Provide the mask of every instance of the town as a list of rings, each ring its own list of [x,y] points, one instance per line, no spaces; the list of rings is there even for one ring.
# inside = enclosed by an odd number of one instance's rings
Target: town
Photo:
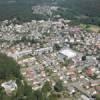
[[[59,79],[60,80],[61,80],[65,89],[70,96],[70,97],[75,96],[75,100],[96,100],[92,98],[97,94],[98,94],[100,95],[100,33],[84,30],[82,27],[78,26],[72,26],[69,24],[71,20],[65,20],[62,18],[60,18],[52,22],[50,19],[47,21],[43,20],[39,21],[33,20],[30,22],[26,22],[21,24],[13,23],[12,21],[6,20],[1,22],[0,25],[0,52],[5,54],[10,57],[12,57],[20,66],[21,64],[21,73],[27,82],[33,88],[31,89],[36,90],[43,87],[44,83],[47,81],[51,83],[53,87]],[[6,88],[7,83],[2,83],[2,87]],[[8,84],[11,83],[17,87],[15,82],[9,81]]]

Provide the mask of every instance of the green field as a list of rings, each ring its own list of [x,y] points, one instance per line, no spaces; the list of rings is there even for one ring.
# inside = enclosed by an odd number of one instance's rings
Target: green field
[[[89,31],[92,31],[97,33],[100,32],[100,26],[94,25],[89,25],[91,24],[88,25],[84,24],[80,24],[80,28],[81,26],[84,30],[85,29]]]

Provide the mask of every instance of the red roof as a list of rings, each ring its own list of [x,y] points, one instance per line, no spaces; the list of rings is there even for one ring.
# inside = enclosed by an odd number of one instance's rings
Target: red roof
[[[90,68],[86,70],[86,74],[89,76],[93,76],[93,72]]]

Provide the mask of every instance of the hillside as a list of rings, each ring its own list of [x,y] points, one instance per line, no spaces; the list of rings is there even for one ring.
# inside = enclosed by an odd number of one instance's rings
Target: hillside
[[[62,0],[64,1],[60,0],[56,0],[58,1],[58,5],[60,5],[60,6],[69,8],[81,13],[82,14],[84,14],[92,16],[100,16],[100,12],[99,14],[100,8],[100,0]]]
[[[57,14],[60,14],[62,17],[78,21],[79,22],[93,24],[100,25],[100,12],[99,14],[100,8],[100,0],[0,0],[0,20],[11,19],[15,17],[19,17],[21,20],[28,21],[36,18],[38,16],[37,14],[35,18],[34,15],[32,13],[31,7],[34,5],[53,5],[58,6],[62,8],[65,8],[65,11],[61,10],[61,12],[58,11]],[[44,15],[41,18],[40,15],[38,19],[46,19]]]

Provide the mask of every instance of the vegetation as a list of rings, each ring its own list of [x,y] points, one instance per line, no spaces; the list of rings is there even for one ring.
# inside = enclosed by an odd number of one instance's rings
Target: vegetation
[[[59,51],[61,48],[59,44],[54,44],[53,49],[57,51]]]
[[[34,20],[41,20],[42,19],[47,20],[48,16],[47,15],[37,14],[33,14],[32,11],[32,6],[34,5],[30,4],[23,4],[19,3],[21,4],[17,3],[19,4],[0,4],[0,14],[3,14],[1,15],[0,16],[0,21],[2,21],[6,19],[10,20],[14,18],[17,18],[18,22],[20,23],[29,21]]]
[[[89,24],[80,24],[79,26],[85,30],[89,31],[92,32],[90,31],[100,33],[100,26]]]
[[[0,54],[0,80],[4,80],[13,79],[17,79],[17,78],[21,79],[20,68],[20,66],[11,58],[10,58],[3,54]]]
[[[55,91],[57,92],[61,92],[63,90],[63,86],[62,81],[58,80],[60,81],[57,81],[54,87]]]
[[[17,17],[17,18],[20,22],[27,21],[31,21],[33,19],[37,20],[41,20],[42,19],[46,20],[51,16],[39,14],[32,14],[32,8],[30,8],[34,5],[44,5],[42,4],[51,5],[60,6],[60,7],[57,12],[54,12],[54,15],[59,15],[64,18],[66,19],[70,19],[73,20],[73,24],[80,24],[78,23],[90,24],[99,25],[100,27],[100,15],[99,10],[100,12],[100,0],[52,0],[54,1],[48,0],[17,0],[16,3],[8,3],[9,0],[0,0],[0,20],[11,19]]]
[[[98,93],[96,96],[96,100],[100,100],[100,95]]]

